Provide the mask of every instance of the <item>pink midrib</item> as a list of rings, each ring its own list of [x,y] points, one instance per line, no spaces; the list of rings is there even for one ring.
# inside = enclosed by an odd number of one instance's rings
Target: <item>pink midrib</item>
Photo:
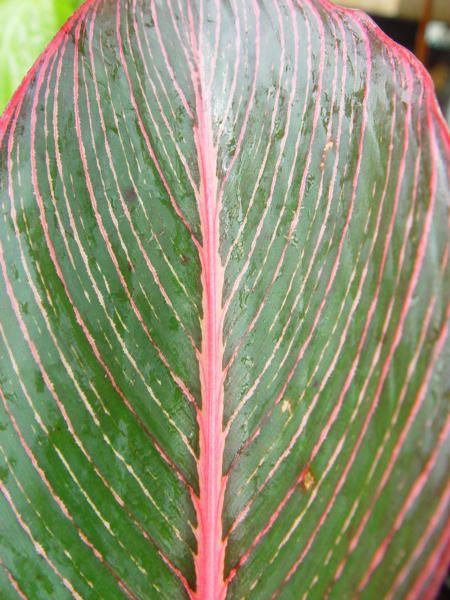
[[[197,123],[194,129],[195,142],[197,151],[200,180],[200,193],[198,202],[202,234],[202,247],[200,253],[202,268],[202,305],[203,311],[200,367],[202,406],[198,413],[200,448],[198,470],[200,495],[196,505],[197,521],[197,551],[195,562],[197,586],[194,597],[198,600],[224,600],[226,593],[226,584],[224,580],[224,564],[225,546],[222,539],[223,485],[222,469],[224,444],[224,434],[222,429],[223,407],[223,379],[222,359],[223,355],[222,312],[223,269],[219,252],[219,208],[216,169],[216,149],[214,145],[208,99],[204,97],[201,60],[191,15],[191,38],[197,65],[194,77]]]
[[[204,207],[205,227],[203,227],[204,244],[203,257],[203,319],[202,326],[203,338],[200,362],[202,395],[202,407],[199,413],[200,445],[200,455],[198,468],[200,497],[197,507],[198,529],[198,551],[196,559],[197,587],[197,599],[202,600],[221,600],[225,594],[225,587],[223,574],[224,556],[224,547],[222,541],[222,512],[223,504],[222,481],[222,468],[224,441],[222,429],[223,401],[222,374],[222,349],[221,300],[222,278],[218,262],[218,243],[217,228],[212,191],[207,184],[208,160],[203,165],[202,182],[206,184],[200,195],[204,198]]]

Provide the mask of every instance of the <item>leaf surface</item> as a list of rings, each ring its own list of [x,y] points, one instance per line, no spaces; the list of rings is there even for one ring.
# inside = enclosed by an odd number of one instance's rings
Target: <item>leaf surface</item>
[[[1,586],[6,598],[244,598],[432,598],[446,570],[450,521],[448,474],[450,418],[448,414],[449,226],[450,139],[426,73],[408,53],[383,36],[364,14],[335,8],[326,1],[288,0],[89,0],[65,26],[39,60],[0,121],[0,267],[2,282],[0,333]]]

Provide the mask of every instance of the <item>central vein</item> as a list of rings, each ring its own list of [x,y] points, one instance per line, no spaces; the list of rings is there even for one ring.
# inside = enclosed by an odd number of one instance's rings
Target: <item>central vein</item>
[[[217,153],[214,144],[210,108],[210,99],[205,97],[202,75],[203,71],[195,30],[191,20],[191,37],[195,58],[196,68],[193,74],[197,120],[194,130],[200,178],[199,209],[202,232],[202,275],[203,297],[202,343],[200,362],[202,405],[198,415],[199,425],[200,453],[198,469],[200,498],[196,505],[198,523],[197,534],[198,549],[195,563],[197,583],[196,596],[197,600],[222,600],[227,592],[224,580],[224,561],[225,547],[222,540],[222,522],[223,500],[222,469],[224,444],[224,435],[222,430],[223,404],[222,358],[223,354],[222,309],[223,271],[219,253],[219,211],[217,187]]]

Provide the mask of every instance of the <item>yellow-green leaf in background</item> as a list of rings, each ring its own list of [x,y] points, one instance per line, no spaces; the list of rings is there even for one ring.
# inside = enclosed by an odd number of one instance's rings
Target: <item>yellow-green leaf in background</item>
[[[81,0],[0,0],[0,114],[30,67],[61,26],[83,1]]]

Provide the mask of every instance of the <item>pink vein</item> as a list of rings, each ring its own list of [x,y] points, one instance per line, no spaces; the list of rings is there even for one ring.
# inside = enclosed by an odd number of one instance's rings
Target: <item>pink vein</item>
[[[190,41],[194,57],[194,69],[191,73],[194,89],[197,120],[194,131],[200,177],[200,187],[199,210],[203,243],[201,252],[203,301],[202,346],[200,359],[202,406],[198,415],[200,452],[198,467],[200,498],[195,504],[198,521],[197,539],[198,551],[195,561],[197,582],[196,597],[200,600],[222,600],[227,592],[224,577],[224,556],[225,548],[222,542],[222,528],[223,492],[222,469],[224,438],[222,428],[223,400],[222,369],[223,342],[222,335],[222,304],[223,270],[219,254],[219,220],[220,203],[218,199],[216,170],[217,150],[214,146],[207,84],[205,80],[202,47],[197,31],[190,1],[187,5],[189,25]]]
[[[76,600],[83,600],[83,599],[73,586],[69,580],[63,575],[50,558],[42,545],[37,542],[25,521],[15,505],[11,496],[3,481],[0,481],[0,490],[14,514],[19,525],[31,541],[36,551],[44,560],[65,586]]]
[[[193,490],[180,469],[163,449],[141,418],[136,410],[117,383],[113,375],[100,351],[94,338],[81,315],[75,303],[61,269],[53,243],[49,236],[48,227],[44,218],[45,214],[43,202],[41,197],[38,193],[37,198],[43,225],[44,234],[53,264],[74,312],[77,322],[81,328],[97,360],[104,370],[108,379],[126,407],[134,417],[139,426],[152,441],[159,455],[169,465],[180,481],[184,482],[193,496]],[[60,154],[56,152],[56,159],[59,177],[61,182],[72,231],[94,287],[95,283],[89,270],[89,266],[80,241],[73,216],[64,181],[64,172]],[[53,112],[53,130],[56,147],[58,147],[59,138],[57,125],[58,115],[58,91],[62,65],[63,54],[61,54],[57,75]]]
[[[18,583],[0,557],[0,566],[2,567],[6,574],[11,584],[18,596],[22,600],[28,600],[28,598],[24,593],[20,587]]]
[[[189,401],[196,407],[196,401],[180,377],[173,371],[168,360],[153,338],[138,307],[134,298],[130,291],[120,267],[106,228],[101,215],[90,175],[89,167],[85,149],[82,138],[82,130],[78,106],[79,101],[78,63],[79,59],[78,47],[75,45],[74,60],[74,66],[75,126],[86,183],[94,214],[98,224],[100,233],[105,243],[109,255],[113,263],[119,279],[134,312],[146,336],[155,349],[159,357],[168,370],[171,377]],[[178,322],[180,320],[167,293],[163,287],[155,270],[139,241],[139,248],[159,290],[167,304],[173,310]],[[133,228],[129,212],[122,197],[120,197],[124,211],[136,240],[138,240],[137,233]],[[112,156],[106,143],[107,154],[112,168]],[[184,438],[185,444],[189,449],[189,444],[186,437],[179,431],[180,435]],[[89,121],[91,121],[89,102],[87,103]],[[122,46],[119,39],[122,61],[124,59]],[[80,25],[76,30],[77,41],[80,33]],[[116,228],[119,238],[120,234],[116,222]],[[122,246],[126,246],[121,238]],[[101,118],[101,122],[104,129],[104,123]],[[103,132],[106,138],[106,132],[103,128]],[[108,210],[112,209],[108,203]],[[124,64],[124,69],[128,68]]]
[[[305,341],[302,345],[290,370],[281,390],[274,401],[274,405],[277,405],[282,399],[287,388],[295,373],[296,369],[302,358],[308,346],[320,319],[321,314],[327,301],[328,297],[336,276],[344,243],[353,213],[354,204],[356,200],[357,189],[359,180],[365,136],[365,130],[367,117],[366,110],[366,103],[368,94],[370,73],[369,71],[366,80],[366,88],[364,94],[364,111],[361,134],[358,153],[358,160],[352,187],[352,194],[347,212],[346,221],[344,225],[338,248],[338,252],[333,265],[329,280],[316,316]],[[304,428],[308,414],[306,414],[300,427],[281,456],[280,456],[259,488],[258,493],[265,487],[282,462],[285,460]],[[252,502],[251,501],[237,518],[233,526],[233,530],[243,520],[249,511]],[[246,442],[245,447],[252,443],[260,433],[260,428]],[[366,52],[370,53],[368,47]]]
[[[0,387],[0,397],[14,429],[27,456],[38,475],[63,514],[74,526],[81,540],[90,550],[93,554],[108,570],[116,580],[119,586],[126,592],[129,597],[136,599],[124,582],[86,535],[76,523],[73,517],[68,510],[62,499],[58,496],[43,470],[40,466],[32,450],[26,441],[22,432],[14,416],[10,410],[6,399]]]
[[[300,556],[296,561],[283,581],[284,586],[292,576],[310,548],[318,532],[327,518],[336,498],[345,482],[349,471],[355,460],[369,427],[373,415],[378,405],[378,401],[386,379],[391,361],[400,340],[406,318],[410,308],[412,298],[419,276],[427,246],[434,206],[436,190],[436,171],[432,170],[430,186],[430,198],[425,218],[424,230],[417,248],[413,269],[406,293],[404,302],[400,312],[400,317],[394,333],[394,337],[387,356],[382,367],[376,390],[367,414],[349,458],[334,490],[332,496]]]
[[[406,596],[407,600],[431,600],[435,598],[435,594],[427,595],[420,595],[426,582],[429,579],[435,580],[433,586],[430,582],[427,592],[435,591],[436,582],[442,582],[442,567],[436,571],[436,563],[439,558],[439,548],[444,548],[443,552],[445,565],[444,570],[448,568],[448,561],[450,558],[450,518],[448,518],[448,510],[450,498],[450,482],[446,487],[437,507],[436,506],[429,523],[417,542],[414,552],[406,564],[400,570],[394,580],[386,596],[386,600],[391,600],[398,596],[397,591],[399,587],[403,585],[411,570],[412,566],[421,556],[430,540],[435,533],[443,516],[446,520],[442,532],[434,546],[437,550],[431,553],[429,558],[424,565],[412,587]]]
[[[0,261],[7,292],[25,338],[36,361],[42,373],[43,377],[59,408],[76,443],[93,467],[96,474],[120,506],[124,508],[125,504],[122,499],[108,483],[101,473],[75,433],[72,423],[62,403],[58,397],[52,383],[43,367],[36,349],[30,338],[25,324],[19,316],[16,299],[7,273],[3,258],[3,249],[0,244]],[[33,185],[40,212],[41,223],[52,259],[56,261],[56,252],[48,236],[48,228],[45,216],[43,202],[38,186],[34,146],[37,103],[49,60],[52,55],[48,55],[43,62],[43,67],[39,73],[33,104],[31,135],[31,165]],[[60,355],[62,362],[71,375],[70,370],[54,336],[27,267],[24,262],[24,267],[35,298],[48,328],[53,341]],[[143,529],[141,524],[131,512],[127,510],[128,514],[143,535],[156,546],[158,552],[162,556],[162,552],[157,546],[152,538]],[[22,261],[25,261],[16,222],[16,213],[14,204],[12,204],[11,212],[17,238],[20,245]],[[103,560],[106,566],[117,580],[119,585],[125,590],[126,586],[118,576],[114,575],[114,572],[107,562]],[[79,535],[89,547],[94,548],[86,536],[79,530]],[[9,142],[9,165],[11,165],[11,159],[13,136],[11,136]],[[11,179],[10,177],[9,192],[12,203],[14,199]],[[162,558],[170,565],[173,571],[178,571],[166,557]],[[59,264],[55,262],[55,267],[58,273],[62,277]],[[75,381],[74,382],[80,394],[84,396]],[[13,132],[17,121],[17,117],[13,122]],[[97,558],[101,557],[100,553],[95,550]],[[127,592],[130,597],[134,597],[131,592]],[[63,509],[63,505],[59,503],[60,508]],[[62,285],[66,284],[62,278]],[[36,467],[37,463],[32,463]]]
[[[407,515],[429,480],[429,478],[441,453],[442,447],[447,440],[450,429],[450,416],[448,416],[444,425],[439,435],[434,449],[409,492],[407,497],[399,511],[389,532],[383,539],[376,550],[363,578],[358,586],[357,591],[360,593],[366,588],[373,574],[383,560],[388,550],[395,532],[401,527]],[[420,403],[425,395],[434,364],[432,362],[427,371],[425,380],[422,384],[416,402]],[[439,341],[439,347],[435,349],[440,351],[445,340],[447,332],[447,328],[445,328],[445,332]],[[449,495],[448,491],[450,484],[446,488],[444,496],[448,499]],[[395,455],[392,463],[396,458]]]

